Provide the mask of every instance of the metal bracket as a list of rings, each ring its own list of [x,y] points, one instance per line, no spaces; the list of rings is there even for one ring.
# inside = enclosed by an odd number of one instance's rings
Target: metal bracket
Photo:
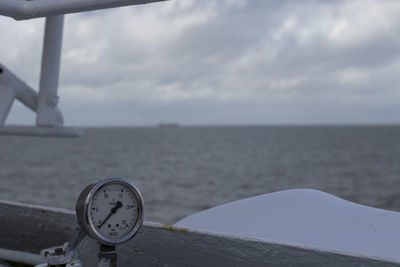
[[[81,263],[77,257],[77,250],[78,246],[85,236],[85,234],[79,227],[75,229],[70,238],[70,240],[63,245],[45,249],[41,251],[40,255],[46,263],[36,265],[36,267],[58,266],[75,267],[82,267]]]

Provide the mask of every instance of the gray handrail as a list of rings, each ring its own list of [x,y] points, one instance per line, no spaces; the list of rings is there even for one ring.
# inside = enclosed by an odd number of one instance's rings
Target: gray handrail
[[[146,4],[155,2],[168,1],[166,0],[56,0],[58,1],[50,0],[0,0],[0,15],[8,16],[17,20],[21,20],[65,14],[101,9],[132,5]]]

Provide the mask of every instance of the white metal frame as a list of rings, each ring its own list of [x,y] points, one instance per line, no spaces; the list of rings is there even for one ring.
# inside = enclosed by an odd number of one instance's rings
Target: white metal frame
[[[166,0],[56,0],[0,0],[0,15],[8,16],[18,20],[42,17],[46,17],[41,70],[39,89],[39,94],[4,66],[0,64],[0,134],[34,135],[39,136],[79,136],[83,134],[83,130],[79,128],[63,126],[63,117],[61,112],[57,106],[59,101],[59,97],[57,93],[58,87],[60,64],[62,41],[64,14],[122,6],[145,4],[155,2],[168,1]],[[18,100],[33,111],[37,113],[36,126],[4,126],[7,117],[16,98]]]
[[[40,81],[38,93],[10,71],[0,64],[1,71],[0,76],[0,134],[34,135],[39,136],[80,136],[83,132],[82,128],[67,127],[63,127],[63,117],[61,112],[57,107],[59,98],[57,94],[58,86],[60,63],[64,15],[46,17]],[[7,117],[15,99],[18,100],[33,111],[37,113],[36,126],[4,126]]]

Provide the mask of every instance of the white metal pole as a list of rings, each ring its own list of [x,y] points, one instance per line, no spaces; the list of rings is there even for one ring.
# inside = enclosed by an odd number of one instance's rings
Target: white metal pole
[[[0,126],[1,128],[4,124],[8,115],[12,105],[16,96],[15,90],[13,88],[9,87],[4,87],[0,84]]]
[[[4,124],[8,115],[15,98],[16,98],[16,92],[15,90],[9,82],[9,78],[6,74],[5,69],[0,64],[0,126],[1,128]]]
[[[44,40],[43,47],[41,71],[37,112],[37,116],[36,125],[41,126],[54,127],[63,125],[63,121],[61,113],[57,110],[57,106],[59,98],[57,94],[59,76],[61,52],[64,16],[63,15],[46,17]]]

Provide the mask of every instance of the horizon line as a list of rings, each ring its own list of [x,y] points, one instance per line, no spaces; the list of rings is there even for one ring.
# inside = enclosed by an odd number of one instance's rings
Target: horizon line
[[[180,124],[178,123],[176,127],[171,128],[179,128],[202,127],[386,127],[393,127],[400,126],[400,123],[282,123],[260,124],[245,124],[247,123],[237,124]],[[161,127],[157,124],[148,124],[126,125],[123,124],[119,125],[105,125],[100,124],[98,125],[74,125],[76,126],[86,128],[169,128],[167,127]]]

